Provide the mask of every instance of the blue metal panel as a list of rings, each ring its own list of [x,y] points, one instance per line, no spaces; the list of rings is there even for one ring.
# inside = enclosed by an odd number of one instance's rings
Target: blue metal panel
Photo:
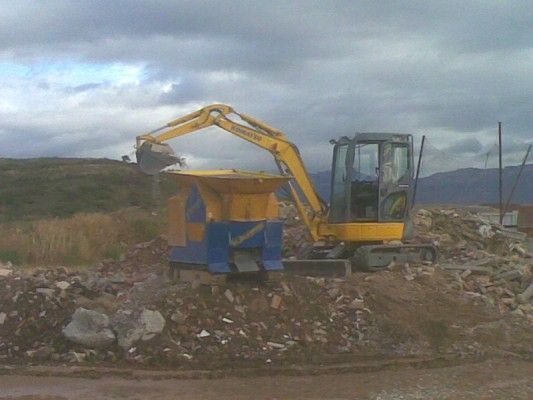
[[[263,260],[262,264],[263,264],[264,269],[267,271],[279,271],[284,269],[281,259],[279,260]]]
[[[186,246],[172,246],[170,249],[170,261],[172,262],[205,265],[206,269],[213,273],[229,273],[230,269],[228,261],[229,257],[228,224],[222,223],[214,223],[210,224],[206,224],[206,236],[205,240],[200,242],[188,241]]]
[[[270,247],[280,247],[280,249],[282,245],[283,231],[283,222],[279,221],[267,221],[265,229],[265,246]]]
[[[265,239],[265,221],[239,222],[232,221],[230,224],[230,245],[234,248],[255,248],[263,246]]]
[[[197,242],[189,241],[186,246],[170,246],[170,261],[173,262],[189,263],[194,264],[207,264],[207,241]]]
[[[281,261],[282,257],[282,245],[283,223],[280,221],[267,221],[265,229],[265,241],[262,250],[262,261],[263,265],[266,270],[283,270],[283,266]]]
[[[257,248],[261,250],[261,260],[263,267],[267,270],[283,270],[281,261],[282,251],[282,232],[283,224],[279,221],[261,222],[215,222],[206,224],[206,233],[205,240],[201,242],[188,241],[186,247],[172,246],[170,252],[170,261],[203,265],[212,273],[226,273],[231,272],[229,262],[231,249],[248,249]],[[233,239],[235,246],[230,244]]]
[[[206,222],[206,209],[205,204],[199,193],[197,186],[193,185],[186,204],[186,218],[187,222]]]
[[[213,223],[206,224],[207,233],[206,234],[208,243],[207,256],[208,267],[210,272],[219,273],[230,272],[229,261],[229,223],[224,223],[217,222]]]

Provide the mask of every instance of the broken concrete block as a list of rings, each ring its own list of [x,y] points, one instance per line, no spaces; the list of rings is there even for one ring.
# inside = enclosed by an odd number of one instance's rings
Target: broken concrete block
[[[66,338],[71,341],[85,346],[97,348],[104,348],[112,344],[115,340],[115,336],[113,332],[110,328],[110,322],[108,317],[104,314],[82,308],[78,308],[73,315],[70,323],[63,329],[63,333]]]
[[[197,337],[200,338],[205,338],[211,336],[211,334],[206,330],[202,330],[198,335],[197,333]]]
[[[37,287],[36,292],[44,295],[48,298],[52,297],[54,294],[54,289],[46,288],[38,288]]]
[[[277,349],[284,349],[285,347],[285,345],[283,344],[269,341],[267,344],[268,346]]]
[[[9,277],[7,276],[11,275],[12,271],[10,269],[4,268],[0,268],[0,277]]]
[[[232,291],[228,289],[226,289],[224,293],[224,295],[229,302],[233,303],[234,301],[234,297]]]
[[[280,305],[281,305],[282,299],[280,295],[274,294],[271,301],[270,307],[274,309],[279,309]]]
[[[531,283],[527,289],[522,293],[517,296],[517,301],[520,303],[527,303],[529,300],[533,295],[533,283]]]
[[[465,278],[469,276],[472,272],[470,269],[468,269],[466,270],[460,274],[460,277],[464,279]]]
[[[143,333],[142,340],[148,340],[155,336],[156,334],[160,334],[163,330],[165,326],[165,320],[159,311],[155,311],[144,309],[140,317],[140,322],[143,329]]]
[[[520,270],[512,270],[510,271],[506,271],[495,275],[493,279],[498,280],[502,279],[507,281],[519,279],[523,276]]]
[[[55,285],[57,287],[61,290],[65,290],[69,288],[71,286],[69,282],[65,281],[59,281],[61,282],[56,282]]]

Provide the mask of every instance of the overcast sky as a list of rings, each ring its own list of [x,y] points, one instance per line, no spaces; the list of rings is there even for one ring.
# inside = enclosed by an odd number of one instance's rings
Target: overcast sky
[[[241,112],[255,116],[286,132],[301,150],[310,170],[328,169],[331,159],[329,139],[362,131],[390,131],[427,134],[432,145],[458,157],[445,165],[477,163],[496,141],[497,121],[503,121],[508,162],[521,158],[533,136],[533,1],[526,1],[234,1],[118,1],[0,1],[0,157],[81,156],[116,158],[132,151],[135,136],[215,101],[229,104]],[[217,129],[171,141],[176,151],[186,156],[191,167],[241,167],[265,169],[272,165],[269,155]]]

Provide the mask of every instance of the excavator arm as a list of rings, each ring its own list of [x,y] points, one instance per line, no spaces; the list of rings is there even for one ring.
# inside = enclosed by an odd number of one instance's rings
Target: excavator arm
[[[220,104],[214,104],[174,120],[151,132],[137,137],[137,160],[142,167],[142,157],[147,157],[157,151],[161,152],[165,147],[156,148],[171,139],[178,137],[212,126],[217,126],[259,147],[268,151],[272,154],[282,175],[291,175],[299,188],[299,191],[292,182],[288,182],[293,199],[301,217],[315,241],[319,239],[318,227],[319,223],[324,222],[327,210],[327,206],[317,193],[313,183],[296,146],[288,140],[284,133],[246,114],[238,113],[229,106]],[[172,156],[162,159],[162,164],[158,170],[177,161]],[[233,121],[227,117],[233,113],[250,126]],[[307,214],[305,207],[306,203],[312,210],[311,216]],[[167,150],[162,153],[170,154]]]

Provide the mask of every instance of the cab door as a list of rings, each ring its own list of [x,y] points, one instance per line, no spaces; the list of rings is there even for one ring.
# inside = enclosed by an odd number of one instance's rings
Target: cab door
[[[348,192],[349,188],[348,184],[350,179],[349,175],[351,171],[349,167],[352,158],[350,155],[352,147],[349,142],[343,142],[335,145],[332,169],[330,202],[329,221],[331,223],[341,223],[346,222],[346,214],[349,203]]]
[[[412,165],[412,141],[404,141],[400,142],[390,141],[386,141],[381,144],[380,168],[379,181],[379,214],[378,219],[381,221],[404,221],[409,210],[413,176]]]

